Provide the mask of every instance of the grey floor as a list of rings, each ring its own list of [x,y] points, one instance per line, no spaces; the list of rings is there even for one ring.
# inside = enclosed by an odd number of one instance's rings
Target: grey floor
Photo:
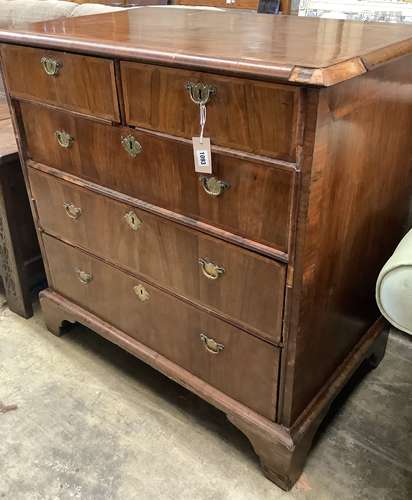
[[[39,313],[27,321],[13,314],[3,305],[0,309],[0,401],[5,405],[17,404],[17,409],[0,414],[0,497],[13,500],[62,499],[188,499],[192,500],[221,499],[301,499],[332,500],[359,499],[394,500],[412,498],[411,403],[412,344],[410,338],[392,334],[385,359],[377,369],[351,385],[322,431],[310,456],[304,474],[290,493],[283,492],[261,475],[256,457],[244,436],[228,423],[222,414],[131,356],[82,327],[77,327],[60,340],[47,332]]]

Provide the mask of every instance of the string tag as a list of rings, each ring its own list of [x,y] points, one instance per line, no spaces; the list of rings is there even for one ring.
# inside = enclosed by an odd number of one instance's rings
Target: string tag
[[[205,138],[203,134],[206,121],[206,107],[203,103],[200,106],[200,137],[192,137],[193,145],[194,159],[195,167],[195,171],[199,173],[211,174],[212,172],[211,152],[210,143],[210,138]]]
[[[211,156],[210,139],[202,137],[192,137],[193,144],[194,158],[195,167],[195,171],[199,173],[211,174],[212,172]]]

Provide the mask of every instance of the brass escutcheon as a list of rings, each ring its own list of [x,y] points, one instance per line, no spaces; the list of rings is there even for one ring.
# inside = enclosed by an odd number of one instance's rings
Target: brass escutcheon
[[[143,285],[140,284],[135,286],[134,285],[133,289],[138,298],[141,302],[145,302],[149,300],[150,299],[150,295],[149,293]]]
[[[76,272],[81,283],[87,285],[85,284],[89,284],[92,280],[93,278],[92,274],[82,270],[78,269],[76,269]]]
[[[62,130],[58,130],[56,131],[55,132],[55,136],[57,141],[60,146],[66,149],[70,147],[73,143],[74,139],[70,134]]]
[[[185,87],[188,92],[191,99],[195,104],[200,105],[206,105],[212,95],[216,94],[216,88],[211,85],[203,83],[195,83],[190,81],[185,84]]]
[[[57,60],[53,58],[44,56],[45,57],[42,57],[40,61],[43,68],[46,74],[50,76],[57,76],[59,72],[63,65],[62,63]]]
[[[68,202],[65,202],[63,206],[68,217],[69,217],[74,220],[77,220],[80,216],[82,212],[81,208],[77,207],[72,203]]]
[[[200,337],[201,341],[207,351],[213,354],[218,354],[224,350],[224,345],[217,342],[212,338],[208,337],[206,334],[202,333],[201,332]]]
[[[131,134],[121,138],[121,143],[123,147],[130,156],[134,158],[140,153],[142,152],[142,147],[141,145],[134,136]]]
[[[134,211],[130,211],[124,215],[124,218],[129,226],[135,231],[137,231],[143,223],[138,217]]]
[[[199,180],[205,192],[209,195],[215,197],[219,196],[226,190],[230,188],[230,184],[224,181],[220,180],[215,177],[211,176],[199,176]]]
[[[198,262],[200,264],[203,275],[212,280],[216,280],[220,277],[225,273],[225,269],[224,268],[217,265],[212,262],[207,258],[199,258]]]

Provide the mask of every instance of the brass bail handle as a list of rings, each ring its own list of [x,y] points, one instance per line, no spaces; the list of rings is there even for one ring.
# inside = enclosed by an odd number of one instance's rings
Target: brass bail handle
[[[81,283],[85,285],[89,284],[92,280],[93,278],[92,274],[85,271],[84,270],[76,269],[76,273]]]
[[[215,355],[221,353],[224,349],[224,345],[219,343],[214,339],[209,337],[206,334],[202,333],[200,335],[200,339],[203,345],[208,352]]]
[[[77,207],[72,203],[68,202],[65,202],[64,205],[63,205],[67,216],[72,219],[76,220],[80,217],[82,212],[81,208]]]
[[[211,280],[216,280],[223,276],[225,272],[225,270],[223,267],[219,266],[212,262],[207,258],[199,258],[198,262],[201,268],[203,275],[207,278]]]
[[[74,140],[74,139],[70,134],[63,130],[56,130],[55,132],[55,136],[58,143],[60,147],[67,149],[70,148]]]
[[[189,94],[190,98],[194,103],[198,105],[203,106],[207,104],[211,96],[216,93],[216,89],[214,86],[200,82],[198,83],[190,82],[190,81],[185,84],[185,87]]]
[[[203,189],[208,195],[213,197],[217,197],[223,194],[226,190],[230,188],[230,184],[213,176],[199,176],[199,180]]]
[[[43,68],[43,69],[48,76],[57,76],[59,73],[63,65],[60,61],[51,57],[43,56],[40,61]]]

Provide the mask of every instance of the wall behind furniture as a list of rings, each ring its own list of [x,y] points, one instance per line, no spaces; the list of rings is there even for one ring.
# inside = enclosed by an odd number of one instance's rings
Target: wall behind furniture
[[[300,0],[299,5],[299,15],[303,16],[320,17],[366,21],[399,22],[403,23],[408,22],[412,23],[412,2],[408,2],[397,0]]]

